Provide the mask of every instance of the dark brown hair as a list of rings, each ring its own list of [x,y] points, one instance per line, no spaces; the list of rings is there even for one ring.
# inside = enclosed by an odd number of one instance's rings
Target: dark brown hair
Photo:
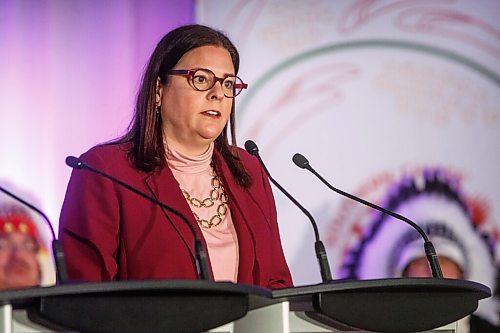
[[[131,143],[130,157],[135,166],[140,170],[148,172],[165,167],[166,161],[163,141],[162,122],[161,117],[156,115],[155,107],[156,79],[160,78],[162,84],[166,84],[168,80],[168,72],[174,67],[184,54],[195,48],[208,45],[220,46],[225,48],[230,54],[236,75],[239,68],[239,55],[235,46],[224,33],[202,25],[187,25],[175,29],[166,34],[157,45],[151,56],[143,74],[141,85],[138,93],[133,117],[126,134],[117,141],[121,143]],[[251,179],[240,160],[236,147],[235,122],[235,106],[233,101],[229,123],[231,132],[231,146],[228,137],[228,124],[214,142],[215,146],[227,163],[232,174],[240,186],[247,188],[251,185]]]

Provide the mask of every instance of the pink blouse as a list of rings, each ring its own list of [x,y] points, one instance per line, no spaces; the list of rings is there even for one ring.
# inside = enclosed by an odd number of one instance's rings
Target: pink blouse
[[[238,238],[233,223],[229,208],[223,218],[221,223],[210,228],[205,228],[200,225],[201,230],[208,247],[208,251],[215,281],[228,281],[237,282],[239,258]],[[202,199],[209,197],[212,189],[211,182],[212,178],[211,167],[212,156],[214,147],[213,142],[207,151],[201,155],[197,156],[187,156],[166,145],[166,152],[167,162],[175,178],[179,184],[180,188],[188,192],[191,197]],[[197,208],[190,205],[191,210],[198,215],[200,219],[210,220],[211,217],[217,214],[217,209],[219,205],[217,203],[211,207],[205,208]]]

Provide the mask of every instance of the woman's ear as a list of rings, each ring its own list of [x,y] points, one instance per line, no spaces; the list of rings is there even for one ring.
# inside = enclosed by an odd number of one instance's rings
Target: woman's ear
[[[163,90],[163,86],[162,86],[160,78],[158,77],[156,81],[155,94],[155,102],[157,107],[160,106],[161,106],[161,102]]]

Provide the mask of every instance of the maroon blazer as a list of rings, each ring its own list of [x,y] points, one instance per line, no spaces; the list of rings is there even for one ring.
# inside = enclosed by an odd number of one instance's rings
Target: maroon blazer
[[[83,169],[73,171],[67,190],[60,217],[59,234],[65,255],[69,277],[76,280],[91,281],[160,279],[197,279],[193,248],[194,238],[189,228],[182,219],[103,177]],[[276,289],[292,286],[292,279],[282,250],[273,195],[267,178],[257,160],[246,152],[240,149],[240,156],[245,167],[254,181],[250,189],[244,189],[238,185],[218,151],[214,150],[214,161],[229,197],[229,204],[239,243],[239,259],[238,282]],[[166,167],[159,171],[143,172],[136,169],[127,156],[128,144],[111,144],[94,147],[80,157],[84,162],[123,181],[181,212],[188,218],[205,244],[201,231],[170,169]]]

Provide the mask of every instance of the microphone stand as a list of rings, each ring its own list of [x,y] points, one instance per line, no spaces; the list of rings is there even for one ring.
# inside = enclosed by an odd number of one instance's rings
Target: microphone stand
[[[140,191],[126,183],[88,165],[81,160],[73,156],[68,156],[65,161],[67,165],[75,169],[86,169],[102,176],[138,195],[149,201],[154,203],[166,210],[171,212],[181,218],[182,221],[188,226],[194,237],[194,246],[196,266],[199,277],[203,280],[211,281],[211,272],[207,260],[207,255],[203,245],[194,228],[186,217],[181,213],[175,209]]]
[[[376,210],[380,211],[397,219],[405,222],[418,231],[424,241],[424,249],[434,278],[441,278],[443,277],[438,258],[434,246],[422,228],[409,219],[401,215],[391,211],[353,195],[336,188],[329,183],[318,173],[311,167],[309,161],[304,156],[297,152],[293,157],[292,160],[299,168],[306,169],[312,173],[329,188],[335,192]]]
[[[332,276],[325,247],[323,243],[320,238],[318,228],[316,223],[312,215],[271,176],[259,154],[259,150],[256,144],[253,141],[249,140],[245,142],[245,148],[248,152],[256,157],[270,180],[279,190],[301,210],[309,219],[313,227],[316,241],[315,242],[315,251],[318,261],[320,268],[321,277],[323,282],[328,282],[332,281]]]

